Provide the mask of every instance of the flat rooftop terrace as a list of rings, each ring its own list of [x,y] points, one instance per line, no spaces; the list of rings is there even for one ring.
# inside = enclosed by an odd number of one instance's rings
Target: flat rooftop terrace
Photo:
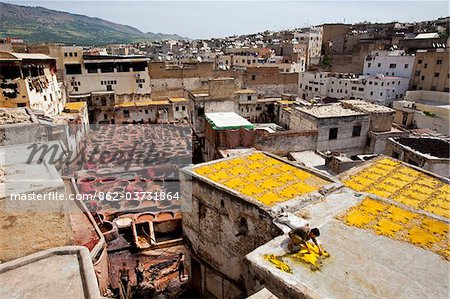
[[[324,118],[341,117],[356,116],[360,116],[367,115],[366,113],[358,112],[351,109],[344,108],[339,104],[333,104],[331,105],[319,105],[307,107],[293,107],[297,110],[310,115],[317,118]]]
[[[448,225],[432,217],[403,210],[387,201],[381,201],[357,195],[345,189],[329,195],[324,201],[317,201],[298,211],[296,215],[309,215],[308,221],[312,227],[319,227],[321,234],[318,239],[330,257],[320,257],[316,254],[292,254],[287,248],[289,238],[286,234],[276,238],[248,254],[247,258],[250,262],[250,269],[262,280],[271,283],[266,285],[277,296],[288,290],[290,297],[335,298],[447,298],[449,291],[448,276],[449,262],[443,256],[431,249],[445,247],[448,243]],[[435,239],[425,246],[420,243],[429,235],[433,235]],[[426,223],[437,221],[439,226],[427,226]],[[363,217],[355,215],[355,211],[369,217],[370,221]],[[405,219],[408,212],[416,218]],[[364,226],[355,219],[362,219]]]
[[[406,147],[418,152],[421,154],[428,155],[434,157],[448,159],[450,158],[450,143],[447,141],[435,138],[394,138],[394,141],[399,144]]]
[[[280,203],[289,201],[318,190],[334,182],[311,171],[302,169],[280,159],[278,159],[262,152],[254,152],[235,157],[222,159],[196,166],[190,169],[191,174],[214,185],[219,185],[231,192],[251,201],[255,201],[270,207]]]
[[[6,263],[0,265],[0,279],[2,283],[0,290],[0,298],[7,298],[101,298],[89,252],[86,248],[79,246],[66,246],[52,249],[40,252]]]

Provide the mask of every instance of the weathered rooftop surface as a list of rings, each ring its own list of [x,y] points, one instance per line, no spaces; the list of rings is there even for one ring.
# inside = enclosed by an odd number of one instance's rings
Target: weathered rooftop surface
[[[428,155],[439,158],[444,158],[446,159],[450,158],[450,144],[448,141],[436,138],[394,138],[393,140],[398,143],[422,154]]]
[[[0,108],[0,125],[12,124],[19,123],[32,123],[32,120],[30,116],[24,108]]]
[[[353,110],[365,113],[395,113],[395,110],[392,109],[385,106],[373,104],[369,102],[362,100],[345,100],[341,101],[341,103],[345,108],[349,108]]]
[[[250,263],[249,269],[257,280],[264,281],[271,292],[280,297],[304,297],[318,298],[446,298],[449,292],[448,275],[449,264],[448,259],[449,229],[448,220],[442,221],[435,215],[406,206],[394,201],[355,193],[349,189],[345,188],[334,192],[321,201],[314,201],[294,214],[299,217],[307,216],[307,220],[299,218],[299,222],[309,223],[311,227],[319,227],[321,234],[319,238],[322,247],[330,256],[319,257],[315,254],[290,253],[287,247],[290,238],[286,234],[276,238],[246,255]]]
[[[40,252],[6,263],[0,265],[0,279],[2,283],[0,290],[0,298],[101,298],[94,270],[89,252],[86,248],[79,246],[69,246],[56,248]]]
[[[450,219],[450,186],[448,181],[434,176],[427,172],[412,167],[393,159],[385,157],[381,157],[364,163],[360,166],[352,169],[340,175],[344,184],[348,187],[356,191],[370,193],[380,197],[387,198],[417,210],[420,210]]]
[[[244,118],[237,114],[233,112],[216,112],[212,113],[206,113],[205,115],[206,119],[211,125],[215,130],[238,129],[242,127],[248,129],[254,129],[254,125]]]
[[[318,105],[307,107],[308,106],[296,107],[293,108],[315,117],[318,118],[345,117],[348,116],[353,116],[366,115],[366,113],[358,112],[351,109],[347,109],[343,107],[339,104],[333,104],[329,105]]]
[[[274,158],[262,152],[255,152],[249,154],[236,157],[229,159],[224,159],[193,168],[193,172],[198,175],[232,190],[242,195],[247,196],[268,206],[272,206],[278,203],[288,201],[300,196],[317,190],[330,183],[330,182],[310,172],[303,170],[285,162]]]

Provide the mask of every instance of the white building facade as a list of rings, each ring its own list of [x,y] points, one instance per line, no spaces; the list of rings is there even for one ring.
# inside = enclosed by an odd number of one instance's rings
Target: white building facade
[[[386,76],[381,75],[373,76],[361,76],[357,77],[352,74],[345,74],[322,72],[305,72],[300,74],[299,82],[300,86],[300,97],[307,101],[316,98],[332,98],[340,100],[345,99],[362,99],[372,103],[388,106],[391,106],[394,101],[403,99],[405,93],[408,88],[409,78]]]
[[[379,75],[408,78],[411,78],[412,73],[414,64],[415,56],[408,55],[402,50],[398,50],[394,51],[373,51],[368,55],[366,57],[364,63],[363,74],[366,76],[375,76]]]

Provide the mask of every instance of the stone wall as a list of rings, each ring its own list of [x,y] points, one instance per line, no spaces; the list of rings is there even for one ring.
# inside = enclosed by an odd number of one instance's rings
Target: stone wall
[[[219,298],[241,298],[246,295],[244,277],[247,271],[244,262],[245,255],[280,234],[281,232],[272,222],[271,217],[261,208],[225,191],[219,187],[209,185],[198,179],[192,178],[192,199],[189,210],[183,213],[183,230],[189,255],[201,264],[202,272],[193,273],[202,277],[191,277],[191,281],[201,279],[201,293],[213,295]],[[221,285],[228,286],[223,288],[216,287]],[[191,264],[188,268],[192,270]]]
[[[307,131],[282,131],[278,132],[270,133],[264,130],[257,130],[257,135],[256,139],[255,148],[262,151],[266,151],[274,154],[282,156],[286,156],[290,152],[295,152],[309,150],[315,150],[317,146],[317,138],[318,132],[313,130]]]

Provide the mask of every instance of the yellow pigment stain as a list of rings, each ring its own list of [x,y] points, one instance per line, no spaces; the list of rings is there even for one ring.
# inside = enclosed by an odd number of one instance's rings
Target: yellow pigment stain
[[[353,210],[347,214],[345,218],[345,222],[349,225],[354,226],[361,228],[362,228],[367,225],[375,219],[375,216],[370,214],[365,213],[360,210]]]
[[[388,209],[387,213],[388,212],[387,218],[391,220],[396,223],[401,223],[405,224],[411,220],[417,218],[418,218],[418,214],[410,212],[400,208],[393,206],[392,206]]]
[[[319,189],[329,183],[329,182],[313,174],[298,168],[259,152],[247,155],[221,161],[198,167],[192,171],[197,174],[207,178],[221,185],[257,200],[266,205],[271,206]]]
[[[360,206],[361,210],[366,211],[364,212],[369,213],[375,215],[376,215],[388,208],[388,205],[385,204],[379,201],[368,198],[365,198],[362,202]]]
[[[411,243],[424,247],[428,248],[429,247],[438,241],[438,239],[431,233],[418,227],[414,227],[409,230],[409,235]]]
[[[307,264],[305,265],[309,265],[311,270],[316,271],[314,270],[319,270],[322,266],[322,259],[330,256],[328,252],[322,249],[323,255],[321,256],[319,255],[319,251],[317,246],[314,244],[308,242],[306,245],[307,245],[310,251],[309,253],[307,249],[303,248],[302,248],[296,253],[292,254],[288,254],[287,256],[295,261],[301,262]]]
[[[276,256],[272,254],[268,255],[270,254],[266,255],[264,255],[264,259],[265,259],[275,265],[276,268],[284,272],[288,273],[292,273],[292,268],[286,263],[280,258],[282,257],[276,257]]]
[[[442,256],[446,259],[450,259],[449,248],[449,238],[450,226],[444,222],[419,213],[404,209],[393,204],[387,204],[371,198],[366,198],[358,204],[348,210],[345,214],[337,217],[347,225],[369,230],[379,235],[410,243],[427,250],[430,250]]]
[[[382,235],[393,237],[396,232],[400,231],[403,227],[403,226],[394,222],[385,219],[381,219],[374,227],[376,233]]]
[[[443,222],[436,220],[428,218],[424,218],[422,222],[422,227],[432,233],[440,235],[447,235],[449,231],[449,226],[447,225]]]

